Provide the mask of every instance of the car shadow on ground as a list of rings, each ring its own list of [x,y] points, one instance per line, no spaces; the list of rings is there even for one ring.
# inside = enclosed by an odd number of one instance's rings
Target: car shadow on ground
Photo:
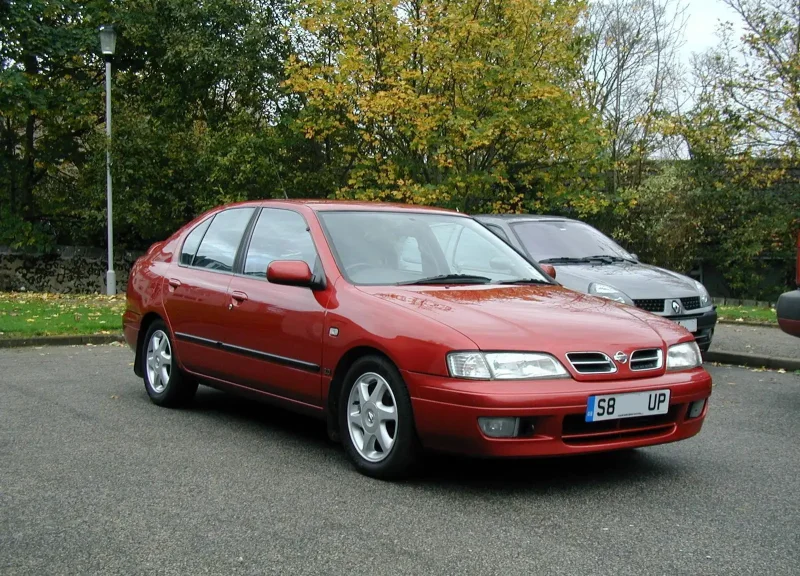
[[[402,483],[408,487],[436,486],[478,490],[497,489],[508,491],[544,492],[565,491],[590,486],[594,488],[611,487],[634,478],[644,482],[649,478],[658,482],[681,473],[690,464],[657,452],[659,448],[617,451],[577,456],[522,459],[480,459],[426,451],[416,473]],[[198,416],[202,415],[250,429],[259,436],[265,434],[296,445],[306,454],[310,451],[326,456],[325,465],[354,471],[341,446],[330,441],[327,436],[325,424],[319,420],[270,405],[201,386],[194,402],[188,410]]]

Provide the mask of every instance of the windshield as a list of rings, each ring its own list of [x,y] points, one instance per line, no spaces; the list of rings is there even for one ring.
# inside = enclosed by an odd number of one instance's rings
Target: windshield
[[[545,276],[513,249],[473,219],[446,214],[418,213],[407,211],[322,211],[317,214],[322,223],[340,269],[350,283],[367,285],[418,284],[479,284],[528,281],[535,283],[551,283]]]
[[[530,221],[513,224],[512,228],[529,254],[538,262],[555,259],[580,259],[598,256],[605,256],[630,260],[634,260],[631,254],[622,248],[611,239],[595,229],[581,222],[563,221]]]

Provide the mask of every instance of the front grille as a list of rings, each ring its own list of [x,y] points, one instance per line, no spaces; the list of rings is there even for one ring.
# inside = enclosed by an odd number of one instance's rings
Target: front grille
[[[630,361],[630,369],[633,371],[643,371],[661,369],[663,362],[663,353],[661,349],[657,348],[653,349],[646,349],[638,350],[632,353]]]
[[[635,306],[641,309],[651,312],[663,312],[665,300],[663,299],[642,299],[638,300],[634,300]]]
[[[701,306],[699,297],[692,297],[688,298],[681,298],[681,304],[685,310],[694,310],[700,308]]]
[[[616,367],[612,360],[604,353],[596,352],[572,352],[566,354],[567,358],[572,366],[578,373],[585,374],[593,374],[612,373],[616,372]]]
[[[670,433],[674,430],[679,410],[686,405],[673,405],[667,414],[594,422],[585,422],[585,414],[574,414],[565,416],[562,425],[562,440],[565,444],[576,445],[584,445],[596,443],[605,443],[610,441],[654,437]]]

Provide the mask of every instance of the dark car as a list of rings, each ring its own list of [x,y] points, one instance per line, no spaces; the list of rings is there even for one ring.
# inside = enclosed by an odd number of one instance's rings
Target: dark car
[[[800,337],[800,235],[799,233],[797,248],[797,263],[796,282],[798,289],[789,291],[781,295],[777,303],[776,310],[779,324],[782,330],[787,333],[794,336]]]
[[[684,275],[640,262],[636,256],[626,251],[613,240],[586,223],[564,217],[512,214],[475,217],[501,238],[530,259],[542,264],[551,264],[556,268],[559,282],[568,288],[634,306],[679,323],[692,333],[702,351],[707,351],[711,343],[717,318],[716,308],[712,303],[708,292],[701,283]]]

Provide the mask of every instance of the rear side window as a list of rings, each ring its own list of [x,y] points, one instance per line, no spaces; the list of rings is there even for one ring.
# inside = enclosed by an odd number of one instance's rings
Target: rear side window
[[[194,228],[185,239],[181,253],[180,260],[180,264],[185,265],[191,265],[200,243],[213,218],[208,218],[202,223]]]
[[[193,262],[193,266],[231,273],[240,242],[249,221],[255,208],[232,208],[219,213],[215,216],[203,238]]]
[[[266,208],[260,214],[252,235],[245,260],[244,273],[249,276],[266,277],[267,268],[272,261],[279,260],[298,260],[306,262],[311,270],[314,270],[317,253],[306,223],[303,217],[299,214],[290,210]]]

